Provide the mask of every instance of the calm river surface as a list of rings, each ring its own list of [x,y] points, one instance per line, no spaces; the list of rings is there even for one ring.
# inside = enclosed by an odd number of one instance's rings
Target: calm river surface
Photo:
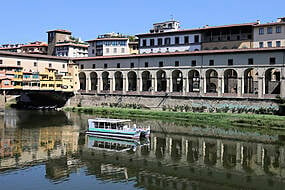
[[[87,119],[97,117],[82,114],[53,111],[46,112],[38,111],[24,111],[6,110],[0,117],[0,190],[7,190],[19,189],[24,190],[47,190],[56,189],[69,190],[106,189],[110,190],[147,189],[159,190],[176,189],[180,190],[193,189],[220,189],[272,189],[285,190],[285,145],[284,134],[262,134],[245,130],[241,131],[232,129],[227,130],[207,127],[183,126],[179,124],[154,120],[131,120],[138,126],[151,126],[152,132],[151,137],[137,144],[85,136],[84,131],[87,127]]]

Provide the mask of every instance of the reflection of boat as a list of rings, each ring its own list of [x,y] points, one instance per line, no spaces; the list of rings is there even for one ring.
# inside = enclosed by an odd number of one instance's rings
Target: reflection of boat
[[[148,139],[146,139],[143,141],[137,141],[135,140],[131,141],[127,139],[123,140],[123,139],[121,140],[109,138],[105,138],[94,136],[90,136],[88,135],[86,136],[87,140],[88,148],[95,149],[99,149],[109,151],[114,151],[121,152],[128,151],[130,150],[135,151],[137,146],[141,146],[148,145],[149,143]]]
[[[112,176],[117,175],[115,176],[123,175],[126,180],[128,180],[128,176],[127,169],[126,167],[118,167],[111,164],[102,164],[101,167],[101,174],[108,176]]]
[[[146,128],[139,128],[135,125],[131,127],[129,123],[130,123],[130,120],[114,119],[95,118],[97,119],[88,119],[88,129],[87,134],[92,135],[96,135],[96,136],[112,138],[117,139],[127,138],[128,139],[138,139],[142,137],[148,137],[150,134],[150,127]]]

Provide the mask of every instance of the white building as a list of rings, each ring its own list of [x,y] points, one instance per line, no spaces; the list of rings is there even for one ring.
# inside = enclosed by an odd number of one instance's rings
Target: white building
[[[161,53],[168,52],[191,51],[197,51],[201,50],[201,33],[197,30],[180,30],[179,22],[175,21],[169,21],[161,23],[155,23],[149,33],[136,35],[139,39],[139,54],[150,53]]]
[[[68,43],[57,43],[55,46],[55,52],[56,56],[60,56],[75,57],[88,57],[88,45],[79,43],[66,42]]]
[[[104,56],[121,55],[125,55],[130,54],[129,43],[129,38],[120,34],[114,33],[108,33],[110,34],[105,34],[100,36],[96,39],[87,41],[89,45],[88,51],[88,55],[89,57],[100,56]]]
[[[276,22],[268,23],[264,24],[260,24],[260,22],[254,26],[254,32],[253,47],[256,48],[263,48],[278,47],[285,46],[285,17],[281,18],[278,18]]]

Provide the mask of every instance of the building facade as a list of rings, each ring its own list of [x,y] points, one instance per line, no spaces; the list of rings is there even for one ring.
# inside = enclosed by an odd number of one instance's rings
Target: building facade
[[[55,47],[58,42],[60,42],[69,41],[72,33],[71,32],[67,30],[58,29],[56,30],[52,30],[47,32],[48,34],[48,53],[46,54],[51,55],[55,55],[56,51],[55,53]]]
[[[130,94],[160,96],[205,97],[250,98],[275,98],[279,96],[285,97],[285,77],[284,62],[285,48],[267,48],[265,49],[253,49],[219,50],[192,52],[183,52],[120,56],[76,59],[74,60],[80,67],[79,73],[80,89],[89,92],[111,94]]]
[[[132,41],[132,44],[129,44],[130,41],[129,36],[125,36],[121,34],[115,33],[110,33],[102,35],[101,35],[97,38],[93,40],[91,40],[85,41],[89,43],[88,54],[89,57],[102,56],[124,55],[127,55],[131,53],[133,54],[137,52],[137,44]]]
[[[21,53],[30,54],[38,54],[47,55],[48,46],[49,45],[44,42],[36,41],[37,42],[32,42],[28,44],[24,45],[21,46]]]
[[[55,46],[55,55],[58,56],[75,57],[88,57],[88,45],[83,43],[65,42],[61,43],[57,43]]]
[[[260,24],[260,22],[256,25],[254,27],[254,32],[253,47],[256,48],[263,48],[280,47],[285,46],[285,18],[278,18],[276,22],[268,23],[264,24]]]

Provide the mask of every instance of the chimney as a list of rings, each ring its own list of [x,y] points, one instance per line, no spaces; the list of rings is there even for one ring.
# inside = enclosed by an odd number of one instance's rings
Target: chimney
[[[260,24],[261,23],[260,20],[257,20],[257,24]]]

